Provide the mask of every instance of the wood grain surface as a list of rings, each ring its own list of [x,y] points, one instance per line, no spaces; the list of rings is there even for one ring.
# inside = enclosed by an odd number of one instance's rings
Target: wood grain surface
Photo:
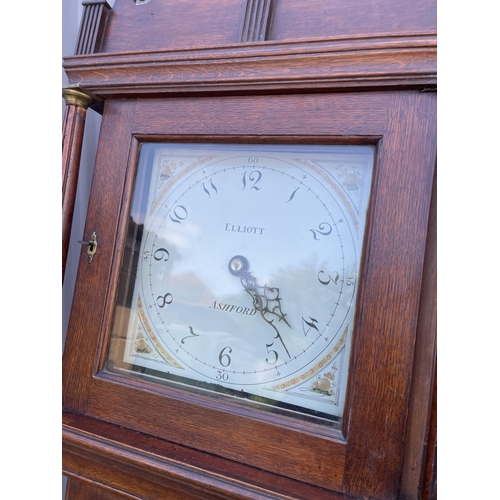
[[[190,499],[385,500],[434,500],[436,479],[435,308],[435,216],[433,192],[436,163],[436,118],[437,48],[435,0],[415,0],[407,4],[394,0],[290,0],[150,1],[138,6],[133,0],[116,0],[106,23],[82,23],[79,54],[63,59],[70,85],[79,85],[103,101],[103,118],[83,240],[96,231],[98,248],[91,265],[82,247],[63,361],[63,471],[69,478],[67,500]],[[376,156],[365,240],[345,412],[341,430],[219,400],[106,371],[106,358],[125,245],[136,164],[141,143],[150,141],[306,144],[364,144],[376,147]],[[62,187],[73,192],[71,157],[82,145],[70,140],[83,117],[67,115]]]
[[[121,53],[105,53],[65,58],[63,66],[71,83],[82,85],[88,90],[102,97],[136,96],[180,94],[236,93],[276,92],[280,93],[343,90],[348,89],[413,88],[436,87],[437,35],[430,33],[383,36],[364,36],[336,38],[326,40],[267,42],[216,47],[161,51],[140,51]]]
[[[240,41],[248,0],[220,0],[216,2],[200,2],[196,0],[180,0],[173,2],[153,0],[144,5],[135,5],[132,0],[116,0],[109,21],[101,51],[111,53],[145,50],[173,50],[196,47],[230,45]],[[273,19],[267,39],[277,41],[318,39],[322,38],[401,34],[412,33],[436,32],[437,11],[435,0],[415,0],[410,3],[403,3],[396,0],[338,0],[332,3],[321,0],[276,0]]]
[[[401,476],[416,331],[435,158],[435,94],[413,92],[365,93],[212,97],[132,100],[119,99],[106,102],[85,233],[96,231],[100,244],[92,265],[81,264],[64,361],[64,406],[69,412],[80,413],[255,468],[329,490],[361,497],[396,498]],[[102,372],[110,329],[114,298],[124,244],[138,144],[145,140],[180,140],[191,141],[215,141],[329,143],[364,143],[377,145],[376,165],[361,288],[344,437],[340,433],[283,418],[265,416],[252,409],[242,408],[175,390]]]
[[[65,111],[62,133],[62,142],[63,146],[62,153],[62,278],[64,282],[65,270],[68,252],[73,216],[74,212],[83,140],[84,129],[86,113],[86,109],[79,106],[67,105]]]

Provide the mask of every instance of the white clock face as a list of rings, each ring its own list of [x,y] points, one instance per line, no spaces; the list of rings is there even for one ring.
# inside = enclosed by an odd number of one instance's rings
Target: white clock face
[[[125,344],[113,366],[131,366],[154,377],[263,404],[339,421],[343,413],[362,246],[373,164],[372,147],[310,146],[261,146],[162,144],[144,144],[142,148],[132,214],[133,224],[140,229],[134,243],[137,266],[127,277],[130,298],[128,324],[115,320],[113,338],[126,337]],[[117,332],[118,325],[127,332]]]

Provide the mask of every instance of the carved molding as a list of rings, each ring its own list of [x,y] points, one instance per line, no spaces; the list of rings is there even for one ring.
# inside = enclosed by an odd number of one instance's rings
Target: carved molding
[[[431,87],[437,84],[437,42],[435,34],[398,36],[291,42],[249,44],[202,49],[191,49],[175,51],[144,51],[67,57],[63,64],[71,84],[79,83],[98,96],[107,97],[177,93],[247,92],[280,90],[307,91],[345,89]]]

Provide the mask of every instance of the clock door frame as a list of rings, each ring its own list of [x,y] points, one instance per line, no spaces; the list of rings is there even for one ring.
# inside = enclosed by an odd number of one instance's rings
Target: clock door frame
[[[293,497],[295,480],[327,491],[330,499],[339,494],[385,499],[397,497],[401,481],[413,366],[436,153],[436,94],[409,90],[396,91],[294,94],[182,96],[106,99],[84,235],[85,240],[95,231],[99,247],[90,265],[82,248],[63,362],[63,407],[67,414],[86,416],[105,422],[232,463],[264,471],[283,479],[285,493]],[[103,368],[111,327],[114,301],[125,244],[127,221],[140,142],[157,141],[332,144],[369,144],[377,147],[360,279],[345,417],[342,432],[282,416],[270,414],[172,388],[105,372]],[[191,467],[204,467],[194,459]]]

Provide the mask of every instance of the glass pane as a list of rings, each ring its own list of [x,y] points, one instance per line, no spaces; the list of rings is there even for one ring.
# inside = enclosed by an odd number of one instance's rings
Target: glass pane
[[[340,423],[344,408],[361,255],[374,159],[373,146],[323,146],[198,144],[167,144],[145,143],[141,147],[107,364],[108,370],[150,380],[272,411],[320,422]]]

